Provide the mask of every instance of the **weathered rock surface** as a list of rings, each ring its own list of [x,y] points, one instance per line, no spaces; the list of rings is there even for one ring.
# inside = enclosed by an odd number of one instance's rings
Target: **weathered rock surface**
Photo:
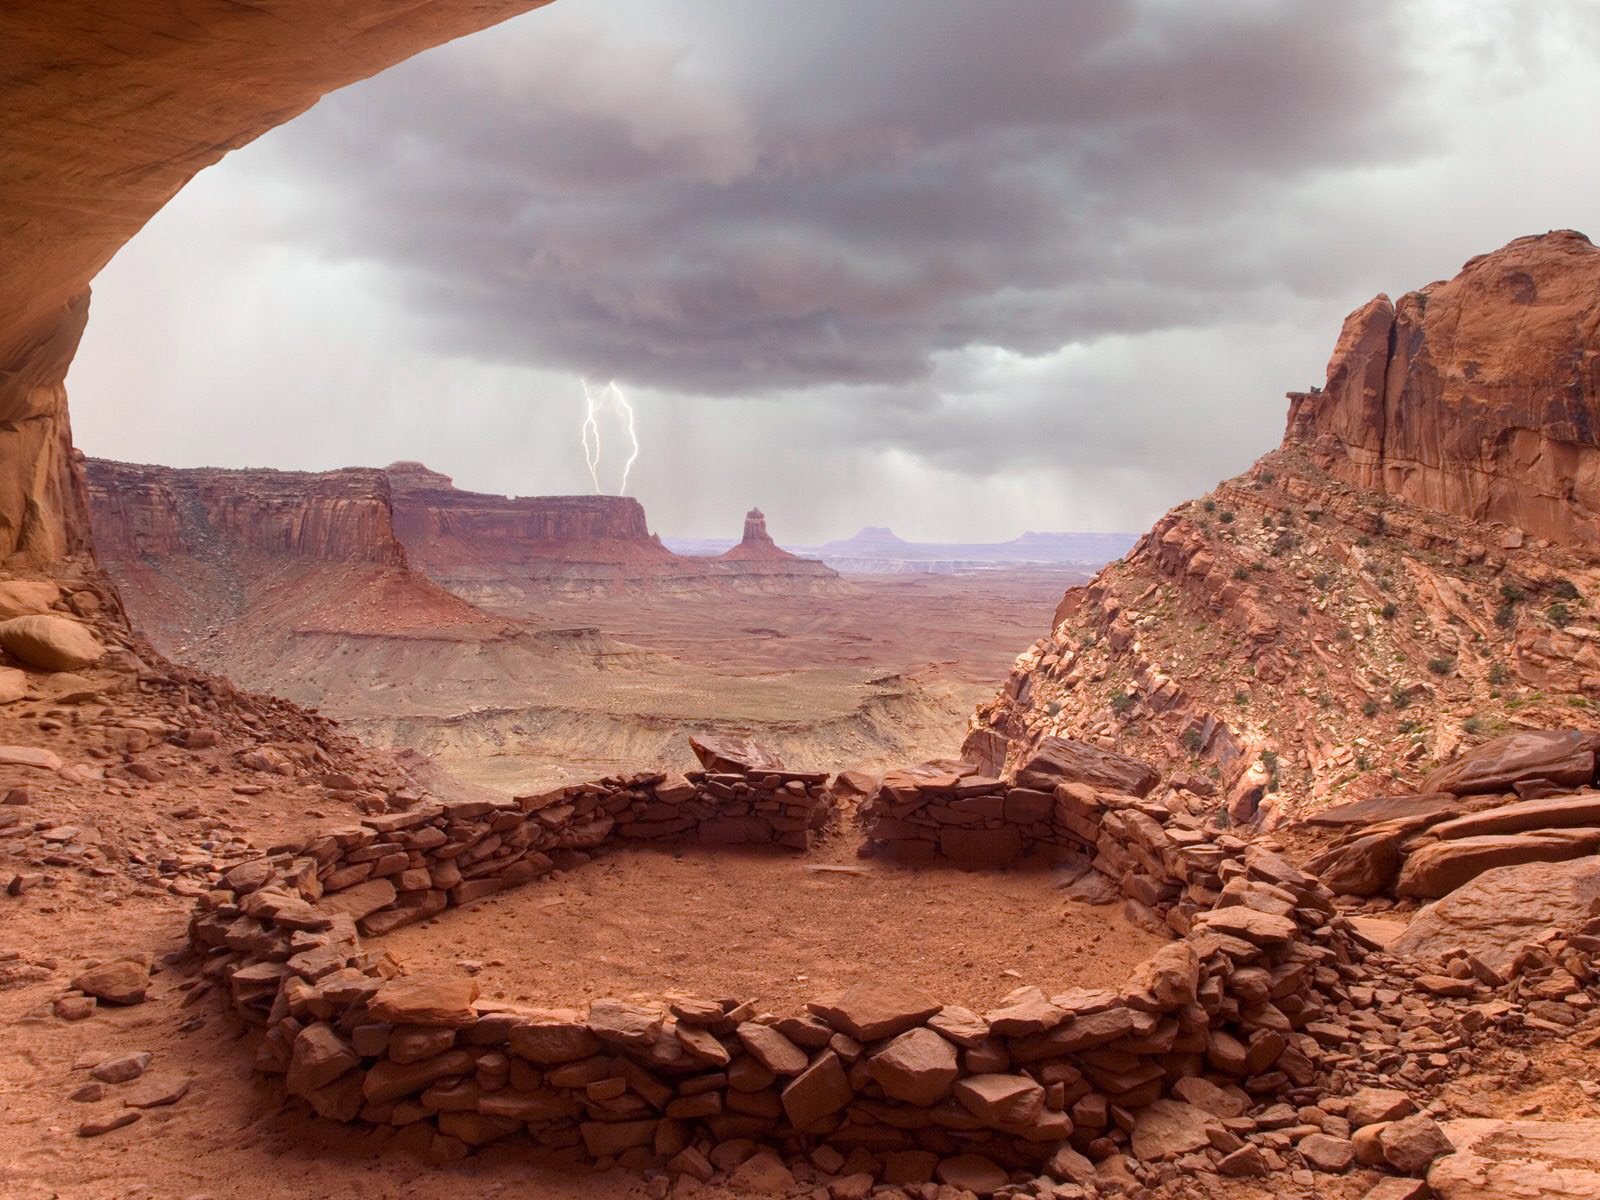
[[[1019,771],[1018,782],[1025,787],[1049,789],[1064,781],[1085,783],[1093,787],[1139,796],[1147,794],[1159,779],[1158,773],[1151,765],[1126,755],[1067,738],[1048,738],[1041,742]]]
[[[1552,930],[1573,931],[1600,912],[1600,858],[1592,855],[1563,863],[1507,866],[1489,870],[1418,913],[1404,932],[1387,947],[1393,953],[1420,960],[1436,959],[1451,949],[1464,949],[1495,970],[1503,971],[1523,948]]]
[[[104,655],[105,647],[87,626],[67,617],[50,615],[17,616],[0,622],[0,648],[25,664],[45,671],[70,672],[91,665]]]
[[[1423,786],[1425,792],[1446,792],[1458,795],[1511,791],[1515,783],[1539,778],[1564,787],[1590,786],[1596,779],[1596,752],[1600,747],[1600,734],[1586,731],[1530,730],[1495,739],[1465,754],[1428,777]]]
[[[1423,898],[1443,897],[1490,869],[1526,863],[1557,863],[1593,854],[1600,845],[1600,829],[1573,829],[1550,833],[1478,836],[1442,841],[1425,846],[1408,856],[1394,887],[1399,896]]]
[[[1439,1200],[1591,1200],[1600,1194],[1600,1120],[1553,1121],[1466,1119],[1447,1122],[1443,1128],[1457,1152],[1436,1160],[1428,1174],[1428,1183]]]
[[[1471,259],[1456,277],[1407,294],[1394,304],[1382,295],[1348,317],[1330,363],[1324,390],[1295,396],[1286,439],[1309,449],[1323,469],[1350,483],[1479,521],[1500,522],[1565,545],[1595,544],[1600,535],[1600,249],[1575,231],[1516,239],[1501,250]]]

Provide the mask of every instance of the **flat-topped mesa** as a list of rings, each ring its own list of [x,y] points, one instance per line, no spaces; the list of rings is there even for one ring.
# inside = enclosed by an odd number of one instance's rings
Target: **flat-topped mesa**
[[[397,532],[419,566],[436,577],[449,577],[491,558],[500,567],[553,559],[607,563],[635,561],[670,561],[673,557],[649,531],[645,510],[635,498],[616,496],[504,496],[456,489],[449,477],[415,463],[396,463],[385,470],[393,489]]]
[[[225,670],[258,687],[280,682],[250,669],[266,647],[282,647],[313,634],[494,639],[509,631],[508,621],[481,612],[415,570],[396,532],[388,476],[372,468],[347,468],[318,473],[251,469],[177,468],[88,459],[81,462],[98,560],[116,583],[134,622],[161,651],[209,669]]]
[[[229,552],[405,567],[406,555],[392,525],[389,482],[382,472],[361,467],[316,473],[250,469],[174,468],[87,458],[83,460],[97,554],[104,565],[133,560],[151,562],[183,555],[215,555],[224,544]]]
[[[1472,520],[1501,522],[1575,550],[1600,544],[1600,250],[1582,233],[1566,230],[1516,239],[1497,251],[1470,259],[1455,278],[1408,293],[1395,304],[1381,294],[1346,318],[1321,391],[1293,393],[1284,445],[1308,451],[1320,466],[1344,481]]]

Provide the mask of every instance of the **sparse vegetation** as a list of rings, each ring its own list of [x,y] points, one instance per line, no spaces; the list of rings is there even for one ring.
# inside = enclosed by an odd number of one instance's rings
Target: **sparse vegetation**
[[[1502,599],[1506,604],[1511,605],[1518,603],[1525,599],[1526,593],[1520,586],[1511,582],[1503,582],[1500,587],[1499,592]]]
[[[1110,696],[1110,704],[1113,711],[1119,715],[1124,715],[1131,710],[1135,702],[1136,698],[1133,694],[1123,690],[1118,690]]]
[[[1456,668],[1456,661],[1453,657],[1441,656],[1429,660],[1427,664],[1428,670],[1437,676],[1446,676],[1452,674]]]
[[[1496,612],[1494,620],[1496,625],[1501,628],[1509,628],[1515,620],[1516,610],[1512,603],[1508,602],[1501,605]]]
[[[1369,718],[1376,717],[1380,711],[1380,707],[1377,701],[1369,699],[1363,703],[1361,710],[1364,716]]]
[[[1215,511],[1217,506],[1214,499],[1207,498],[1202,503],[1202,507],[1205,512],[1210,513]]]
[[[1505,684],[1508,679],[1508,671],[1503,663],[1497,662],[1491,665],[1487,674],[1488,682],[1492,685],[1499,686]]]
[[[1234,570],[1231,577],[1236,581],[1248,581],[1251,576],[1250,570],[1245,566],[1241,565]]]
[[[1391,601],[1384,604],[1379,611],[1382,619],[1392,621],[1398,614],[1399,610],[1397,604]]]
[[[1219,519],[1221,523],[1226,524],[1234,523],[1235,517],[1235,512],[1224,510],[1219,515]]]
[[[1572,616],[1569,606],[1565,602],[1558,601],[1549,605],[1546,611],[1546,616],[1550,623],[1559,627],[1563,627],[1570,623]]]
[[[1480,716],[1474,715],[1466,718],[1462,723],[1462,728],[1465,733],[1474,736],[1482,735],[1487,729],[1487,722]]]
[[[1556,581],[1552,588],[1553,594],[1560,600],[1577,600],[1581,598],[1581,594],[1573,583],[1569,579],[1561,578]]]

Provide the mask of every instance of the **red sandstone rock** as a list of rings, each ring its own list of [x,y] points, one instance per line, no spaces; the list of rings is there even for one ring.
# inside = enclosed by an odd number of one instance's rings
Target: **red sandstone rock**
[[[955,1046],[928,1028],[915,1028],[897,1036],[868,1060],[868,1072],[889,1097],[920,1106],[932,1105],[947,1093],[959,1074],[959,1069]]]
[[[1531,779],[1545,779],[1552,783],[1574,787],[1592,785],[1596,778],[1596,752],[1600,747],[1600,734],[1586,731],[1531,730],[1496,739],[1469,752],[1430,775],[1423,785],[1427,792],[1449,792],[1461,795],[1510,791],[1516,782]]]
[[[1511,804],[1449,820],[1429,828],[1430,835],[1444,839],[1579,827],[1600,827],[1600,791],[1566,796],[1558,796]]]
[[[1017,781],[1026,787],[1048,790],[1065,781],[1082,782],[1098,788],[1139,796],[1147,794],[1159,779],[1158,773],[1148,764],[1127,756],[1069,739],[1052,737],[1044,739],[1020,770]]]
[[[1294,395],[1285,441],[1309,448],[1324,468],[1348,482],[1481,521],[1497,521],[1570,546],[1600,540],[1600,498],[1593,483],[1600,454],[1600,376],[1593,362],[1600,347],[1600,252],[1581,233],[1561,231],[1516,239],[1498,251],[1471,259],[1454,279],[1408,294],[1392,307],[1382,295],[1346,320],[1322,393]]]
[[[694,734],[689,737],[690,747],[705,769],[712,772],[743,773],[762,770],[780,771],[784,769],[782,760],[775,752],[749,738],[724,735]]]
[[[1472,1119],[1445,1122],[1444,1133],[1458,1152],[1438,1159],[1428,1173],[1428,1183],[1438,1200],[1506,1200],[1509,1196],[1536,1200],[1590,1200],[1600,1194],[1600,1120],[1557,1121]]]
[[[1458,947],[1474,955],[1495,971],[1504,971],[1520,951],[1552,930],[1569,932],[1581,927],[1600,909],[1600,857],[1590,855],[1560,864],[1536,863],[1488,870],[1419,913],[1388,948],[1393,953],[1426,962]]]
[[[1592,854],[1600,843],[1600,829],[1572,829],[1556,833],[1479,836],[1438,842],[1422,847],[1408,856],[1396,884],[1396,894],[1405,897],[1436,898],[1445,896],[1474,878],[1493,868],[1526,863],[1558,863]]]
[[[890,1037],[916,1026],[939,1011],[942,1006],[930,993],[912,985],[868,981],[853,985],[833,998],[806,1004],[809,1011],[860,1041],[867,1042]]]
[[[0,649],[29,666],[52,672],[73,672],[97,661],[105,654],[105,648],[98,638],[79,621],[56,615],[17,616],[0,622]]]
[[[369,1015],[372,1020],[418,1025],[463,1026],[471,1024],[476,1018],[471,1004],[479,995],[478,983],[470,977],[446,974],[419,973],[392,980],[384,984],[370,1002]]]

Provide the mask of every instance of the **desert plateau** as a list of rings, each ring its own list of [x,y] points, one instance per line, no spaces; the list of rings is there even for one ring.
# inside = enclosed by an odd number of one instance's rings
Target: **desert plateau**
[[[257,0],[20,2],[0,9],[0,1200],[1592,1200],[1600,1195],[1600,279],[1592,124],[1600,14],[1586,1],[1316,5],[760,3],[756,0]]]

